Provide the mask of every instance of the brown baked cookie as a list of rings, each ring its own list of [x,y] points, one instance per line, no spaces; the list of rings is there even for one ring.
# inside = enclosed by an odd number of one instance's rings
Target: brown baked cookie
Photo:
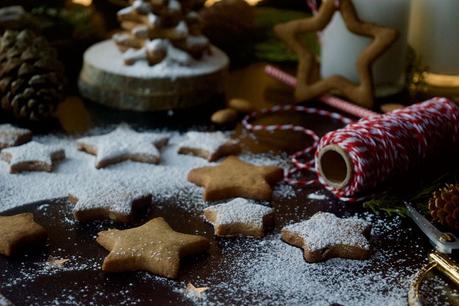
[[[110,272],[117,272],[145,270],[158,275],[170,278],[175,278],[178,276],[180,261],[180,257],[195,255],[206,251],[209,247],[209,241],[204,237],[176,232],[170,227],[164,219],[160,217],[151,220],[139,227],[123,230],[112,229],[98,233],[97,242],[110,252],[103,262],[102,270]]]
[[[178,153],[183,154],[188,154],[204,158],[210,161],[215,161],[225,156],[238,154],[241,150],[239,141],[232,139],[224,134],[223,132],[198,132],[193,131],[186,133],[186,139],[179,146]]]
[[[2,149],[23,144],[31,140],[32,138],[32,133],[30,130],[16,127],[10,124],[0,124],[0,149]]]
[[[82,138],[77,141],[77,148],[82,151],[95,155],[96,159],[95,167],[99,169],[120,162],[129,160],[139,162],[155,164],[159,163],[160,157],[159,148],[167,144],[168,138],[165,134],[151,133],[139,133],[126,126],[122,125],[113,131],[107,134],[98,136],[94,136]]]
[[[45,229],[34,221],[32,213],[23,213],[11,216],[0,216],[0,254],[7,256],[11,256],[15,254],[19,251],[28,248],[36,247],[42,245],[46,242],[47,234]]]
[[[9,165],[9,173],[16,173],[26,171],[41,171],[52,172],[57,162],[65,158],[65,151],[60,147],[52,145],[46,145],[33,141],[16,147],[7,148],[2,150],[0,155],[2,160],[6,161]]]
[[[351,0],[329,1],[323,1],[318,13],[312,17],[293,21],[278,25],[274,29],[276,34],[298,55],[299,61],[297,76],[298,83],[295,92],[295,99],[300,102],[322,95],[332,90],[336,90],[346,97],[360,105],[371,108],[373,104],[374,92],[373,79],[371,69],[372,64],[395,42],[398,36],[397,30],[361,21],[358,16]],[[315,56],[307,47],[302,39],[304,33],[321,31],[328,25],[336,11],[341,14],[348,30],[356,34],[373,38],[368,46],[360,55],[356,63],[356,68],[361,84],[355,84],[348,79],[338,75],[332,76],[321,80],[316,72],[319,65]]]
[[[129,182],[108,180],[98,184],[89,186],[85,189],[79,188],[75,191],[70,190],[69,198],[69,202],[74,204],[73,213],[76,219],[81,222],[85,222],[98,219],[109,219],[119,222],[126,223],[132,221],[134,213],[139,210],[150,205],[152,200],[151,193],[144,190],[139,186],[130,185]]]
[[[188,173],[188,181],[205,188],[204,197],[205,201],[219,200],[237,197],[249,198],[259,200],[270,200],[272,196],[272,186],[283,179],[283,169],[275,166],[258,166],[247,163],[234,156],[230,156],[217,166],[210,166],[193,169]]]
[[[367,259],[370,254],[370,244],[366,237],[370,234],[371,226],[369,222],[354,217],[352,218],[341,219],[330,213],[319,212],[307,220],[284,227],[281,232],[283,240],[288,243],[301,248],[304,250],[304,257],[307,262],[317,262],[324,261],[330,258],[339,257],[353,259]]]
[[[216,236],[226,237],[242,235],[243,236],[251,236],[260,238],[264,236],[265,232],[273,227],[274,223],[274,216],[272,208],[254,203],[251,201],[241,198],[237,198],[229,202],[208,207],[209,208],[204,209],[204,218],[214,226],[214,232]]]

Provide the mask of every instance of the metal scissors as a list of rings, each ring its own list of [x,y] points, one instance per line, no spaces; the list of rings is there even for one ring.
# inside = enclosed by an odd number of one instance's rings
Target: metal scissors
[[[435,250],[429,254],[429,263],[421,269],[415,277],[410,287],[408,298],[409,305],[422,305],[421,299],[420,288],[423,281],[431,270],[437,269],[459,286],[459,265],[447,255],[459,250],[459,239],[454,234],[447,232],[442,232],[421,214],[409,203],[404,203],[407,209],[408,215],[418,226],[428,238]]]

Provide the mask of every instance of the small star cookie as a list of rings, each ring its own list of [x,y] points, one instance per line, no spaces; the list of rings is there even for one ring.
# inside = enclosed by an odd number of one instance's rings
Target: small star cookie
[[[0,216],[0,254],[7,256],[14,255],[19,250],[29,247],[38,246],[46,243],[47,233],[45,229],[34,221],[32,213],[23,213],[11,216]]]
[[[163,134],[153,133],[139,133],[126,126],[122,125],[111,132],[105,135],[86,137],[82,138],[77,141],[77,148],[80,150],[96,156],[96,160],[95,167],[99,169],[113,164],[128,160],[139,162],[157,164],[160,160],[160,154],[158,149],[167,144],[169,138]]]
[[[56,162],[65,159],[65,151],[60,147],[53,145],[46,145],[33,141],[16,147],[5,148],[1,152],[1,159],[5,161],[9,164],[9,173],[16,173],[26,171],[43,171],[50,172],[54,169]]]
[[[133,216],[133,212],[141,208],[151,204],[151,194],[145,191],[139,186],[131,185],[126,182],[109,180],[99,184],[86,186],[88,188],[78,188],[78,192],[70,191],[69,198],[69,202],[76,205],[73,208],[73,214],[78,221],[83,222],[99,219],[111,219],[115,221],[125,223],[131,221]]]
[[[112,229],[98,233],[97,242],[110,252],[103,262],[102,271],[117,272],[145,270],[158,275],[170,278],[176,278],[178,275],[181,257],[195,255],[206,251],[209,247],[209,242],[206,238],[199,236],[180,233],[173,230],[163,218],[159,217],[151,220],[139,227],[123,230]]]
[[[330,213],[318,212],[308,220],[284,227],[281,232],[283,240],[288,243],[304,249],[304,257],[307,262],[317,262],[326,260],[333,257],[339,257],[353,259],[365,259],[369,257],[370,253],[370,244],[366,237],[370,234],[371,224],[367,221],[356,218],[341,219]]]
[[[226,203],[216,205],[204,209],[204,216],[206,220],[214,226],[214,231],[216,236],[226,237],[240,235],[258,237],[263,237],[266,229],[273,227],[274,223],[273,212],[272,208],[257,204],[242,198],[237,198]]]
[[[210,166],[193,169],[188,173],[188,181],[205,188],[204,197],[205,201],[215,200],[219,200],[236,197],[241,197],[259,200],[270,200],[272,196],[272,185],[283,179],[283,169],[275,166],[258,166],[247,163],[234,156],[230,156],[217,166]]]
[[[0,124],[0,149],[2,149],[23,144],[31,140],[32,138],[32,134],[30,130],[16,127],[10,124]]]
[[[186,134],[187,139],[179,145],[178,153],[194,155],[208,160],[209,161],[215,161],[225,156],[237,154],[239,153],[241,149],[238,141],[230,138],[222,132],[199,132],[191,131]]]

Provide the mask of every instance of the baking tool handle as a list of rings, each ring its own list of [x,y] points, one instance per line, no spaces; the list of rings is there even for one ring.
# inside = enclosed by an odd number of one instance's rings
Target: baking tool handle
[[[437,268],[443,273],[451,279],[455,284],[459,286],[459,265],[451,259],[446,255],[438,252],[434,252],[429,254],[429,258],[430,262],[434,262],[437,264]]]

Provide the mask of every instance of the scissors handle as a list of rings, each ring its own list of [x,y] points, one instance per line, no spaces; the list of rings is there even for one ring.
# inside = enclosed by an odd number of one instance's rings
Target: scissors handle
[[[437,268],[452,280],[455,284],[459,286],[459,265],[451,259],[446,255],[438,252],[433,252],[429,254],[429,259],[431,262],[435,262],[437,264]]]

